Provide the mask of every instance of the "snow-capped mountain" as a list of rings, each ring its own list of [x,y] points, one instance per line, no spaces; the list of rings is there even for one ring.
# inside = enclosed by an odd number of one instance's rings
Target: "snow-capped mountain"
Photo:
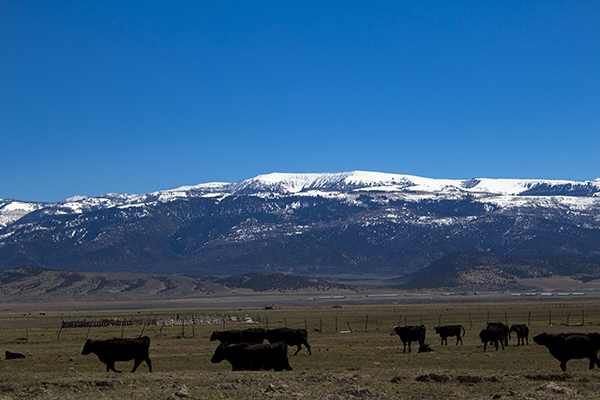
[[[211,183],[143,194],[108,194],[97,197],[76,196],[57,203],[40,203],[0,199],[0,269],[29,265],[87,271],[140,271],[205,273],[288,272],[332,273],[343,272],[370,272],[392,275],[418,270],[438,258],[458,250],[490,251],[507,254],[600,256],[600,179],[584,182],[549,180],[484,179],[451,180],[372,172],[355,171],[338,173],[308,174],[269,174],[234,183]]]

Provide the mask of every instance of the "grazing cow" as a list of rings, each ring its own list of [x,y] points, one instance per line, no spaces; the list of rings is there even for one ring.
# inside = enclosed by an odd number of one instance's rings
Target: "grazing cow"
[[[447,346],[447,338],[450,336],[456,336],[457,340],[456,345],[460,343],[463,344],[462,337],[466,333],[462,325],[450,325],[446,326],[439,326],[434,328],[437,334],[439,334],[441,338],[441,343],[443,346],[444,341]]]
[[[406,352],[406,345],[408,341],[408,348],[411,353],[411,341],[418,341],[420,345],[424,344],[426,333],[426,329],[424,325],[419,326],[409,326],[401,327],[395,326],[390,334],[391,335],[397,334],[400,338],[403,343],[404,347],[403,353]]]
[[[214,331],[210,337],[210,341],[214,341],[217,340],[224,344],[251,343],[263,343],[264,340],[265,330],[261,328],[250,328],[252,329],[238,330]]]
[[[297,346],[297,350],[294,354],[296,356],[301,349],[303,343],[308,350],[309,354],[312,354],[310,346],[307,339],[308,338],[308,334],[306,329],[279,328],[277,329],[266,330],[264,336],[270,343],[276,343],[282,341],[286,342],[290,346]]]
[[[293,369],[289,363],[287,344],[283,341],[272,344],[242,343],[230,345],[220,344],[216,349],[211,360],[212,363],[217,363],[226,360],[232,365],[232,371],[253,370],[268,370],[272,369],[276,371],[289,370]]]
[[[14,353],[9,351],[5,351],[5,358],[6,360],[15,359],[20,359],[25,358],[25,355],[24,355],[20,353]]]
[[[527,345],[528,343],[529,327],[525,324],[512,324],[510,328],[509,332],[515,332],[517,336],[517,346],[521,345],[525,345],[525,341],[527,341]]]
[[[86,355],[93,353],[97,355],[101,362],[106,363],[106,372],[112,370],[115,372],[122,372],[115,369],[115,361],[124,361],[135,360],[132,373],[138,368],[142,361],[145,361],[149,369],[149,372],[152,372],[152,366],[149,354],[150,338],[146,336],[139,338],[128,338],[122,339],[116,338],[105,340],[93,340],[88,339],[85,344],[81,354]]]
[[[501,322],[489,322],[486,328],[495,327],[500,330],[500,331],[502,335],[502,339],[504,343],[504,346],[508,346],[508,341],[510,337],[510,331],[509,327],[505,324]]]
[[[589,358],[589,369],[593,369],[595,364],[600,368],[600,361],[597,356],[600,350],[600,333],[590,333],[586,334],[578,333],[551,334],[543,333],[533,337],[534,342],[540,345],[547,347],[553,357],[559,360],[562,371],[566,371],[566,364],[571,359]]]
[[[495,346],[496,352],[501,344],[504,351],[504,336],[502,331],[499,327],[495,326],[489,326],[481,331],[479,336],[484,346],[483,350],[485,353],[488,343],[493,343]]]

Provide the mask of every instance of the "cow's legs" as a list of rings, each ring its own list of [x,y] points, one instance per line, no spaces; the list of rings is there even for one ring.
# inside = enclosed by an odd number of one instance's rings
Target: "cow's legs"
[[[117,373],[121,373],[121,371],[115,369],[115,362],[113,361],[108,363],[107,364],[107,372],[109,372],[111,370]]]
[[[308,343],[309,342],[304,342],[304,344],[306,347],[309,353],[310,356],[312,354],[310,346]]]
[[[561,366],[562,371],[566,371],[566,365],[568,361],[568,360],[564,361],[561,361],[560,368]]]
[[[295,353],[294,352],[294,356],[298,354],[301,349],[301,344],[298,344],[297,347],[297,349]]]
[[[132,373],[136,371],[136,370],[143,360],[143,359],[136,358],[134,362],[134,365],[132,371],[131,371]]]
[[[149,372],[152,372],[152,364],[150,359],[148,355],[145,359],[145,361],[149,369]]]

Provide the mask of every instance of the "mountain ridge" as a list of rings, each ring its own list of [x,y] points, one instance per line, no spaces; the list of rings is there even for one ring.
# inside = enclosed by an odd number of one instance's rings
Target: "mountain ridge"
[[[190,273],[204,275],[241,275],[247,273],[286,273],[325,276],[371,273],[383,276],[399,276],[417,271],[444,256],[462,250],[490,252],[508,255],[552,255],[600,257],[600,180],[588,181],[486,179],[448,180],[373,172],[355,171],[340,173],[312,174],[269,174],[234,183],[210,183],[139,195],[109,194],[97,197],[78,196],[55,203],[34,203],[0,200],[0,269],[29,265],[88,272],[117,272]]]

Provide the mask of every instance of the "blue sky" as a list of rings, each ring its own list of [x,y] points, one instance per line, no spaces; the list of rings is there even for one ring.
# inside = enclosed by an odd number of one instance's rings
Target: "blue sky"
[[[588,180],[600,178],[600,1],[388,1],[384,2],[324,1],[35,1],[0,0],[0,198],[36,201],[57,201],[76,195],[95,196],[110,192],[140,193],[216,181],[233,182],[270,172],[332,172],[363,170],[416,175],[433,178],[530,178]]]

